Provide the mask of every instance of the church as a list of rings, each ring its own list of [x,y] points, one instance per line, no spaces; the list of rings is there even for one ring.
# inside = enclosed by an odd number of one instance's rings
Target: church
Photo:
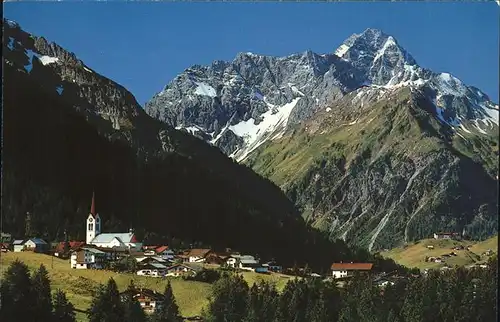
[[[112,248],[122,250],[128,249],[130,250],[139,251],[142,247],[142,243],[138,242],[132,230],[126,233],[101,233],[102,221],[99,215],[96,211],[95,204],[95,194],[93,193],[91,205],[91,209],[86,221],[86,244],[106,248]]]

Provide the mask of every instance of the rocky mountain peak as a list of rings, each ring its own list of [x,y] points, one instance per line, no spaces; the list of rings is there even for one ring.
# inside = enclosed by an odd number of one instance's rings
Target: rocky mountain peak
[[[363,87],[369,86],[374,97],[378,97],[382,91],[403,87],[419,88],[426,87],[429,98],[435,106],[437,120],[449,125],[459,126],[458,119],[488,119],[485,126],[490,127],[498,123],[498,109],[488,102],[487,97],[477,90],[471,90],[455,77],[447,73],[436,73],[418,66],[415,60],[398,42],[394,37],[376,29],[369,28],[359,34],[351,35],[333,54],[318,54],[310,50],[279,57],[268,56],[247,52],[239,52],[231,62],[215,61],[209,66],[193,65],[172,81],[145,105],[145,111],[150,115],[176,128],[185,130],[215,145],[240,162],[266,141],[278,138],[290,127],[307,119],[326,106]],[[364,95],[362,90],[359,97]]]
[[[335,55],[349,62],[355,67],[361,71],[362,75],[366,82],[377,85],[383,85],[399,83],[404,79],[403,75],[405,70],[405,66],[416,66],[417,64],[413,57],[402,47],[398,43],[394,37],[386,34],[381,31],[376,29],[369,28],[360,34],[355,34],[351,36],[339,46],[335,52]]]

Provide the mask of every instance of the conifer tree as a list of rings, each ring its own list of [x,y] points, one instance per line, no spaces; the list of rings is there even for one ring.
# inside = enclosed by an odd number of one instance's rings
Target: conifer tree
[[[35,312],[35,321],[45,322],[50,320],[52,313],[52,305],[51,290],[50,281],[48,277],[48,273],[44,265],[42,263],[38,270],[34,274],[32,278],[32,284],[35,300],[33,304],[33,308]]]
[[[278,294],[276,290],[275,285],[262,281],[258,282],[260,283],[255,283],[251,288],[249,292],[248,301],[247,315],[245,321],[252,322],[258,322],[273,321],[275,317],[276,313],[276,306],[277,302]]]
[[[226,274],[213,284],[212,293],[209,302],[206,319],[207,321],[222,322],[240,322],[246,317],[248,290],[248,286],[241,275]]]
[[[28,268],[26,265],[18,260],[15,260],[9,267],[3,277],[0,290],[1,294],[0,313],[0,321],[4,322],[25,321],[27,322],[34,321],[34,312],[33,308],[34,298],[30,276]]]
[[[156,322],[178,322],[182,321],[182,317],[180,315],[179,310],[174,297],[170,281],[168,281],[164,291],[162,304],[159,309],[155,313],[153,320]]]
[[[68,301],[64,292],[60,290],[57,290],[54,296],[53,304],[53,308],[52,321],[55,322],[76,322],[75,317],[74,308],[72,304]]]
[[[339,312],[341,307],[341,300],[340,295],[337,288],[335,284],[331,282],[325,282],[318,285],[319,296],[313,305],[309,314],[309,321],[314,322],[321,322],[338,321]]]
[[[67,233],[66,232],[65,230],[65,237],[63,247],[63,255],[65,255],[65,256],[69,253],[70,249],[70,245]]]
[[[92,301],[88,314],[89,322],[108,322],[123,321],[125,317],[123,304],[120,299],[120,297],[116,283],[113,278],[110,278],[106,286],[100,286],[97,291]]]
[[[123,320],[126,322],[146,322],[146,316],[138,301],[134,297],[135,291],[136,293],[136,288],[132,279],[125,293],[123,304],[124,304],[125,319]]]

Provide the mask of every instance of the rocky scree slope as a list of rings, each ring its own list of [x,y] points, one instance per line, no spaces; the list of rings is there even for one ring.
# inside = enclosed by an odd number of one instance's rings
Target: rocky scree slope
[[[192,136],[174,129],[148,116],[127,90],[88,67],[74,55],[57,45],[23,31],[15,22],[4,20],[4,91],[3,104],[4,110],[2,204],[3,228],[17,236],[37,236],[51,240],[62,239],[65,229],[72,239],[84,239],[83,222],[88,212],[91,193],[95,189],[98,210],[106,221],[103,230],[112,231],[135,228],[141,239],[145,231],[184,240],[202,241],[215,247],[230,247],[257,254],[265,258],[273,256],[292,266],[292,259],[326,267],[336,257],[349,255],[348,249],[340,242],[333,251],[333,245],[321,234],[307,226],[289,200],[280,189],[245,166],[237,164],[216,148]],[[306,248],[317,247],[330,255],[319,261],[307,256]],[[259,238],[255,238],[255,231],[259,231]]]
[[[266,141],[280,138],[287,129],[307,118],[356,89],[367,86],[375,88],[394,88],[405,86],[432,88],[428,96],[434,102],[436,114],[442,123],[446,123],[461,131],[495,132],[498,127],[498,107],[489,100],[488,96],[476,88],[466,86],[458,79],[447,73],[435,73],[419,66],[411,55],[392,37],[374,29],[367,29],[363,33],[351,35],[334,53],[319,54],[309,51],[284,57],[273,57],[241,52],[232,62],[216,61],[209,66],[194,65],[187,69],[168,84],[144,106],[148,114],[178,129],[182,129],[215,145],[239,162],[244,160],[249,154]]]

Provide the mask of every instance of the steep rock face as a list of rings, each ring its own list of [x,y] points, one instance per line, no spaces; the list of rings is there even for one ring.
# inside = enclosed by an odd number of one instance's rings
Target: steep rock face
[[[127,229],[133,225],[141,239],[146,232],[189,241],[201,241],[214,247],[230,247],[257,254],[265,258],[277,257],[292,265],[294,260],[306,261],[307,248],[318,247],[334,257],[313,261],[324,267],[337,256],[346,256],[347,248],[338,243],[338,251],[332,252],[332,244],[318,233],[307,227],[294,206],[281,190],[269,181],[257,175],[250,169],[231,160],[218,149],[188,134],[174,129],[150,117],[140,108],[132,94],[124,88],[89,68],[73,54],[52,43],[24,32],[17,24],[4,19],[4,71],[3,122],[2,228],[16,236],[40,236],[48,240],[61,239],[64,230],[74,239],[84,239],[83,230],[92,191],[96,192],[98,210],[105,221],[103,231],[113,231]],[[256,231],[263,235],[256,240]]]
[[[245,160],[253,169],[277,183],[301,209],[309,223],[349,242],[364,246],[371,250],[391,247],[403,242],[426,238],[436,231],[447,230],[463,232],[475,238],[483,238],[495,233],[497,229],[498,136],[471,130],[458,132],[450,125],[441,123],[435,112],[435,106],[425,89],[401,88],[384,89],[367,87],[350,93],[279,139],[265,144]]]
[[[346,94],[363,86],[388,89],[409,86],[417,88],[424,87],[432,89],[428,92],[435,105],[436,113],[442,122],[458,127],[467,120],[477,120],[473,126],[482,131],[493,130],[498,124],[498,109],[485,94],[475,88],[466,86],[458,79],[447,73],[436,73],[420,67],[415,60],[393,37],[375,29],[367,29],[363,33],[351,35],[333,54],[320,55],[309,51],[284,57],[272,57],[240,52],[232,62],[215,61],[211,66],[194,65],[178,76],[146,104],[145,109],[148,114],[179,129],[183,129],[213,144],[238,161],[242,161],[256,148],[267,141],[277,139],[288,129],[312,116],[320,109],[340,99]]]
[[[358,83],[348,71],[349,65],[333,54],[319,55],[307,50],[307,52],[286,57],[272,57],[257,55],[250,53],[239,53],[233,62],[216,61],[210,66],[193,66],[178,76],[144,106],[148,114],[179,129],[184,129],[207,140],[238,160],[244,159],[249,152],[267,140],[277,136],[290,124],[294,124],[312,114],[320,105],[340,97],[347,91],[354,89]]]

